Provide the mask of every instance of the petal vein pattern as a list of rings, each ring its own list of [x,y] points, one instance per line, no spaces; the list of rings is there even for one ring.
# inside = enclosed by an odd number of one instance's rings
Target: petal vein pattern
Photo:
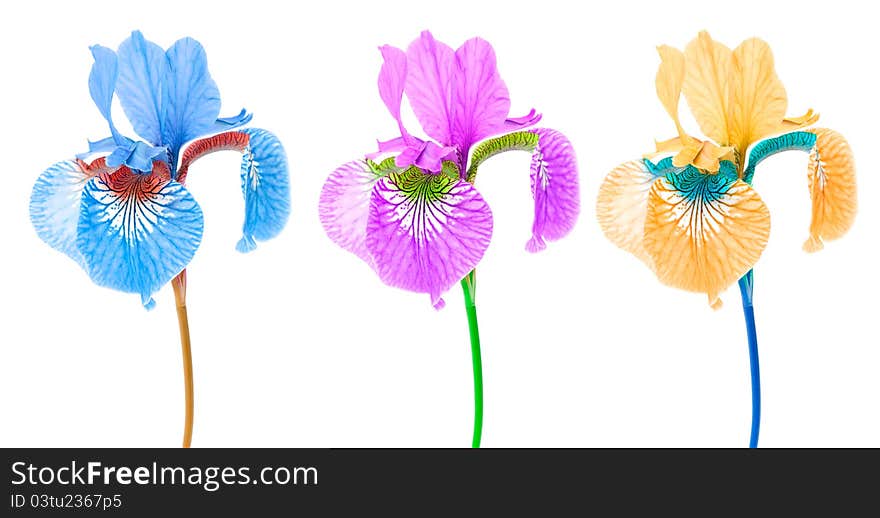
[[[89,181],[84,190],[78,228],[77,247],[87,262],[89,275],[97,284],[122,291],[140,294],[146,308],[154,306],[151,295],[175,276],[189,263],[200,243],[203,226],[202,211],[194,199],[182,185],[169,179],[167,175],[156,173],[145,175],[133,173],[127,168],[122,168],[111,174],[103,174]]]
[[[445,175],[427,175],[415,167],[400,173],[392,174],[380,179],[373,191],[367,228],[367,247],[373,258],[380,278],[389,285],[418,292],[428,293],[435,307],[442,307],[441,294],[463,278],[481,259],[490,242],[493,222],[491,210],[476,189],[465,181]]]
[[[770,227],[769,211],[757,193],[746,183],[737,179],[735,168],[731,162],[723,162],[722,171],[714,175],[705,174],[692,166],[677,174],[671,174],[653,183],[649,194],[648,209],[645,225],[645,248],[650,255],[658,277],[663,283],[691,291],[707,293],[711,306],[720,307],[719,293],[746,273],[756,263],[767,243]]]

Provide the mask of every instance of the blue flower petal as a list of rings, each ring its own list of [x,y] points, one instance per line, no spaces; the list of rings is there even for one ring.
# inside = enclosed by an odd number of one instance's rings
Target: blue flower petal
[[[164,147],[155,147],[140,141],[132,141],[127,138],[129,144],[117,146],[113,151],[106,159],[107,166],[114,168],[124,165],[136,171],[144,173],[149,173],[153,168],[153,164],[154,160],[165,160],[167,152]]]
[[[112,136],[96,141],[88,141],[89,149],[88,151],[76,154],[76,158],[83,160],[87,157],[95,153],[111,152],[115,150],[120,144],[117,143],[117,139]],[[121,140],[125,141],[126,137],[121,137]]]
[[[112,120],[111,111],[112,101],[118,74],[118,61],[115,51],[99,45],[90,46],[94,61],[89,77],[89,90],[92,98],[102,115],[108,122],[113,141],[117,144],[122,144],[121,137]]]
[[[202,211],[192,195],[179,183],[169,180],[166,174],[138,175],[123,167],[112,174],[103,174],[88,181],[83,192],[81,210],[78,222],[77,248],[87,262],[89,275],[96,284],[122,291],[140,294],[143,304],[149,309],[153,304],[152,295],[187,266],[200,243],[203,227]]]
[[[254,128],[247,128],[239,131],[250,136],[249,143],[243,153],[241,172],[242,189],[245,202],[245,220],[243,226],[243,236],[235,248],[242,253],[253,250],[256,246],[255,240],[265,241],[279,234],[285,225],[290,213],[290,191],[288,169],[286,154],[278,138],[266,130]]]
[[[118,76],[116,85],[118,97],[125,113],[137,133],[151,144],[157,145],[162,144],[164,120],[165,116],[162,98],[163,85],[169,73],[169,64],[165,53],[161,47],[144,39],[140,31],[134,31],[129,39],[125,40],[118,49]]]
[[[76,246],[77,229],[83,188],[90,176],[76,162],[68,160],[54,164],[41,174],[33,188],[29,207],[31,221],[39,237],[52,247],[64,253],[85,268],[85,261]]]
[[[226,131],[249,123],[253,117],[253,113],[248,113],[244,107],[236,116],[218,118],[215,122],[213,129],[213,131],[218,132]]]
[[[176,165],[179,149],[184,143],[212,132],[220,110],[220,96],[219,91],[208,70],[206,53],[199,42],[191,38],[183,38],[174,43],[166,53],[169,68],[164,85],[162,101],[165,108],[162,143],[171,150],[172,163]]]

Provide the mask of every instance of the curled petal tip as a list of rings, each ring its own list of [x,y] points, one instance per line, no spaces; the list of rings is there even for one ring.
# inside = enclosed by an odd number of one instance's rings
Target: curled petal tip
[[[438,295],[431,295],[432,303],[433,306],[435,310],[441,310],[444,308],[446,304],[444,299]]]
[[[149,311],[154,309],[156,305],[156,303],[154,299],[150,296],[142,296],[142,303],[145,309]]]
[[[539,237],[533,237],[528,240],[525,246],[526,251],[530,253],[536,253],[546,249],[546,242]]]
[[[723,303],[721,299],[716,295],[714,295],[714,301],[712,295],[710,295],[709,298],[709,303],[711,308],[716,311],[721,309],[723,305]]]
[[[237,242],[236,246],[236,250],[241,253],[247,253],[252,251],[256,249],[257,245],[255,241],[252,236],[245,235]]]
[[[805,252],[810,253],[814,253],[819,251],[823,249],[824,245],[822,241],[818,238],[814,236],[810,236],[805,242],[802,247]]]

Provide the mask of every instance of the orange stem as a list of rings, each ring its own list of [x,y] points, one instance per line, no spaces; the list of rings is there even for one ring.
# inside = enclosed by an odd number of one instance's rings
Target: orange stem
[[[190,448],[192,438],[194,407],[194,391],[193,378],[192,355],[187,313],[186,304],[186,271],[185,269],[171,281],[174,291],[182,350],[185,391],[185,421],[182,447]]]

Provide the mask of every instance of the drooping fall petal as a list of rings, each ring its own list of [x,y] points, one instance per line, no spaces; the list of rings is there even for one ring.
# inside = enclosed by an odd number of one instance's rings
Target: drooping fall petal
[[[561,133],[553,129],[541,128],[530,130],[539,136],[538,143],[532,155],[530,181],[534,203],[534,218],[532,228],[532,236],[526,244],[526,249],[530,252],[538,252],[546,247],[545,241],[555,241],[567,235],[573,228],[580,210],[580,199],[577,160],[573,147],[567,138]]]
[[[711,39],[707,32],[703,31],[685,48],[685,77],[683,85],[683,92],[690,108],[704,135],[721,145],[729,144],[727,113],[729,100],[729,80],[732,63],[732,52],[724,45]]]
[[[600,187],[597,203],[596,212],[600,226],[608,239],[617,246],[631,253],[653,269],[653,262],[644,245],[645,223],[647,213],[648,197],[652,184],[660,177],[649,169],[644,160],[634,160],[619,165],[606,176]]]
[[[152,174],[137,174],[125,167],[91,179],[84,188],[77,232],[77,248],[84,258],[89,275],[96,284],[122,291],[140,294],[142,302],[149,310],[155,304],[151,295],[173,278],[189,263],[200,243],[203,226],[202,212],[195,200],[181,184],[171,180],[167,168],[158,165]]]
[[[382,174],[364,161],[351,161],[337,168],[327,179],[322,189],[319,201],[319,218],[328,236],[336,244],[358,256],[373,268],[373,259],[366,247],[366,236],[371,194],[376,183]]]
[[[707,175],[692,166],[677,174],[668,175],[653,183],[649,194],[647,216],[645,222],[645,248],[652,260],[656,274],[663,283],[690,291],[706,293],[712,306],[716,308],[720,305],[719,293],[743,276],[756,263],[766,245],[770,228],[769,212],[757,193],[746,183],[738,179],[734,166],[729,162],[724,162],[725,166],[718,174]]]
[[[400,173],[393,173],[378,180],[371,196],[370,211],[368,219],[366,245],[375,262],[376,270],[383,282],[389,285],[430,295],[432,304],[438,309],[443,306],[442,293],[461,280],[481,259],[490,242],[493,222],[491,210],[476,189],[467,182],[447,174],[426,174],[414,167]]]
[[[181,183],[185,182],[192,164],[200,158],[214,152],[226,150],[234,150],[242,153],[241,172],[241,184],[245,205],[245,215],[241,238],[235,247],[240,253],[255,250],[257,240],[264,241],[276,236],[284,228],[290,213],[290,186],[286,153],[278,138],[267,130],[256,128],[246,128],[216,135],[195,141],[185,148],[176,180]]]
[[[85,169],[82,163],[68,160],[54,164],[39,177],[33,188],[30,203],[30,215],[31,221],[39,237],[52,247],[64,253],[85,268],[85,261],[76,246],[76,237],[83,189],[87,181],[94,175]]]
[[[812,214],[810,226],[810,236],[803,246],[806,251],[811,252],[821,249],[823,240],[831,240],[841,237],[853,224],[857,209],[857,197],[854,159],[847,141],[838,133],[830,129],[818,128],[807,130],[816,135],[816,143],[810,154],[810,160],[808,168],[808,177],[812,206]]]
[[[731,60],[728,117],[729,143],[733,144],[740,156],[744,157],[749,145],[765,137],[778,132],[787,108],[787,97],[784,87],[775,72],[772,52],[766,42],[756,38],[752,38],[743,42],[733,51]],[[740,163],[740,172],[744,166]]]

